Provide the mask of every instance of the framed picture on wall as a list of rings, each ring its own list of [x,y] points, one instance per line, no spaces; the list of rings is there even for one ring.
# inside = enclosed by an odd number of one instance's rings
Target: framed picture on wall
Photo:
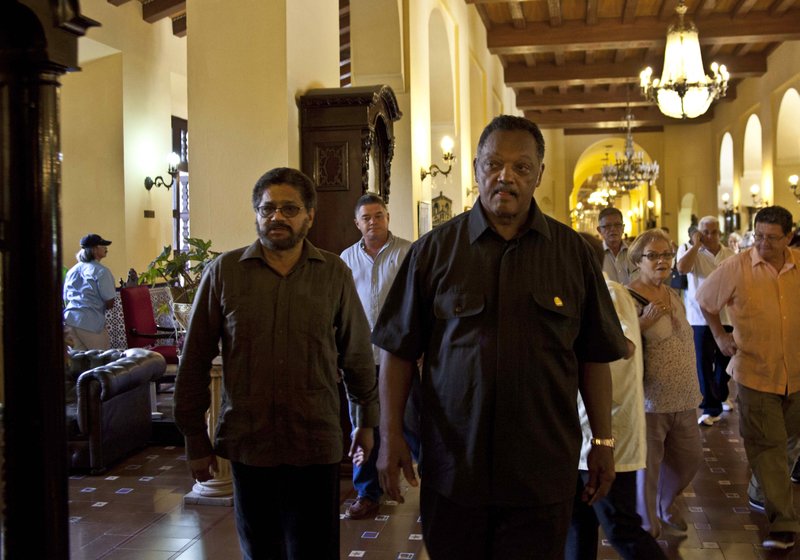
[[[418,204],[418,223],[419,235],[420,237],[431,230],[431,206],[429,202],[421,201]]]

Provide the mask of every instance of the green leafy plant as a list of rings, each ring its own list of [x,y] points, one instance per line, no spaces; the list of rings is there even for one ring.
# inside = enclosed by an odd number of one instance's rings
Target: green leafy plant
[[[170,286],[173,296],[173,301],[181,303],[192,303],[194,299],[203,272],[207,265],[221,253],[210,250],[212,241],[189,237],[185,239],[189,249],[183,251],[174,251],[170,245],[164,247],[162,253],[151,262],[147,269],[139,275],[139,284],[148,284],[152,286],[162,282]]]

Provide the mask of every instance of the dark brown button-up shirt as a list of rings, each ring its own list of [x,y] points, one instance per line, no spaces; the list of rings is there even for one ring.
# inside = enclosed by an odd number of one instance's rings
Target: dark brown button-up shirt
[[[340,369],[356,427],[378,425],[377,387],[368,324],[355,289],[350,269],[335,255],[318,249],[305,239],[302,256],[293,270],[285,277],[272,270],[263,258],[260,242],[221,255],[208,267],[197,292],[175,388],[175,419],[186,440],[188,457],[193,460],[214,453],[231,460],[255,466],[329,464],[341,461],[343,454],[339,407],[338,382]],[[220,340],[223,360],[223,398],[213,451],[204,417],[209,405],[209,373],[212,359],[218,354]]]
[[[490,227],[479,204],[415,242],[395,280],[372,334],[373,343],[406,360],[415,360],[423,354],[420,475],[422,483],[462,505],[544,505],[573,499],[581,439],[577,408],[579,362],[610,362],[625,355],[626,344],[599,265],[582,238],[569,228],[548,217],[533,203],[525,232],[507,242]]]

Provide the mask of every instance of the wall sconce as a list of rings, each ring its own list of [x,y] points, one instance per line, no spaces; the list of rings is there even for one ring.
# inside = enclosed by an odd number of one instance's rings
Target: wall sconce
[[[724,192],[721,196],[723,212],[727,212],[731,210],[732,210],[732,204],[730,201],[730,195],[728,192]]]
[[[655,204],[651,199],[646,201],[647,212],[646,229],[652,229],[657,227],[657,220],[658,216],[655,212]]]
[[[180,157],[177,153],[173,152],[167,156],[168,169],[168,173],[171,177],[171,181],[168,185],[161,176],[157,176],[155,180],[148,176],[145,178],[144,183],[146,190],[150,191],[153,186],[160,187],[171,188],[175,182],[178,172],[178,165],[180,162]]]
[[[443,169],[432,163],[428,169],[422,168],[421,171],[421,180],[423,180],[429,175],[434,178],[437,174],[442,174],[446,176],[452,171],[452,164],[456,158],[452,151],[454,146],[454,140],[448,136],[444,136],[441,141],[440,145],[443,153],[442,158],[448,165],[447,169]]]
[[[750,191],[753,202],[753,206],[757,208],[761,208],[770,204],[760,196],[760,187],[757,183],[750,186]]]
[[[800,189],[798,189],[798,175],[794,174],[789,177],[790,189],[800,204]]]

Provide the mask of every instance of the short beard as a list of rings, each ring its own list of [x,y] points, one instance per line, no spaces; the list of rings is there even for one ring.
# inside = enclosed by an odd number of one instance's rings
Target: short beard
[[[290,226],[273,222],[267,225],[263,230],[256,221],[256,225],[260,241],[268,249],[274,251],[286,251],[293,248],[305,238],[310,228],[309,224],[310,220],[306,217],[297,232],[293,232],[289,237],[277,240],[271,239],[267,234],[271,229],[285,228],[290,231],[292,231]]]

